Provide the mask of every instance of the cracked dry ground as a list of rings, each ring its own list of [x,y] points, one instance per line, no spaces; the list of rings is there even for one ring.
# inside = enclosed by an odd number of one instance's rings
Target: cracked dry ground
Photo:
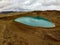
[[[0,45],[60,45],[60,11],[37,11],[39,12],[35,11],[33,12],[26,12],[24,13],[20,12],[12,13],[0,14]],[[56,27],[54,28],[49,28],[35,27],[31,27],[20,23],[14,22],[14,19],[20,17],[21,16],[41,16],[47,18],[53,22],[55,23]]]

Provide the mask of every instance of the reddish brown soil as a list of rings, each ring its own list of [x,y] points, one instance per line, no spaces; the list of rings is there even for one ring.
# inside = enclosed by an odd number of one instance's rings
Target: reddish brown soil
[[[60,11],[36,11],[32,12],[23,12],[25,13],[20,12],[12,13],[4,14],[0,14],[0,45],[60,45]],[[54,23],[55,23],[56,27],[54,28],[47,28],[37,27],[33,27],[29,26],[19,23],[15,22],[14,19],[20,17],[21,16],[41,16],[50,20]]]

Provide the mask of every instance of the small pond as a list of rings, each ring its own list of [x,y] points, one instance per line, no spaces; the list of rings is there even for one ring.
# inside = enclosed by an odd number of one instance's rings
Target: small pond
[[[43,18],[44,17],[40,17],[36,16],[38,17],[25,16],[26,17],[20,17],[14,20],[17,22],[22,23],[26,25],[38,27],[45,27],[46,28],[55,27],[55,24],[47,19]]]

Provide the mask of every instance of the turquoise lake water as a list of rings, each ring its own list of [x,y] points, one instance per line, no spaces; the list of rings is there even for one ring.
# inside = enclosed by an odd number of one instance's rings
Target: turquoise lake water
[[[17,22],[22,23],[26,25],[38,27],[44,27],[48,28],[51,27],[55,27],[55,24],[50,21],[49,20],[42,17],[21,17],[14,20]]]

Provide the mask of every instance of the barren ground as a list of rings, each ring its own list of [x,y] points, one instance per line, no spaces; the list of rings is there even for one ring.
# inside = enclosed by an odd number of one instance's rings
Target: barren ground
[[[37,11],[39,12],[35,11],[33,12],[25,12],[27,13],[23,12],[24,13],[20,12],[12,13],[4,14],[0,14],[0,45],[60,45],[60,11]],[[46,18],[50,20],[55,23],[56,27],[54,28],[47,28],[37,27],[33,27],[19,23],[15,22],[14,19],[20,17],[21,16],[41,16]]]

